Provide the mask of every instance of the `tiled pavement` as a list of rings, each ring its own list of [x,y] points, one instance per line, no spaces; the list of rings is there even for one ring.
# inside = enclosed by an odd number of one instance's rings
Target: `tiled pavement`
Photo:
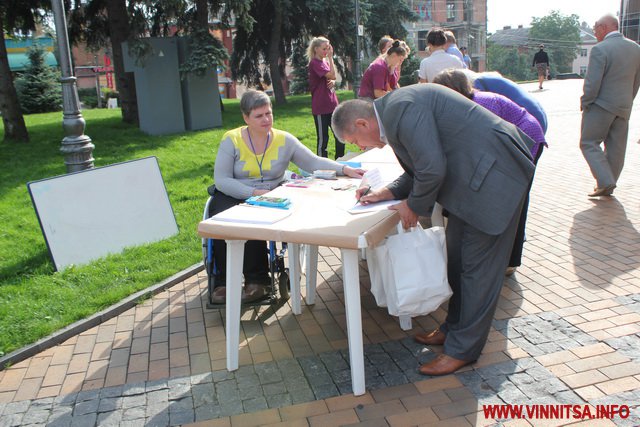
[[[438,348],[424,348],[411,341],[413,332],[434,327],[446,313],[441,309],[429,316],[414,319],[414,330],[405,333],[385,310],[377,307],[367,288],[366,264],[361,270],[367,394],[355,398],[351,393],[339,252],[321,247],[317,304],[304,307],[302,316],[293,316],[289,305],[246,310],[243,314],[239,371],[225,371],[224,311],[204,309],[205,274],[197,274],[116,317],[0,372],[0,426],[27,425],[78,426],[109,425],[159,425],[247,426],[260,425],[313,426],[355,425],[372,426],[556,425],[623,426],[640,425],[640,194],[640,145],[640,100],[632,119],[626,165],[614,197],[591,201],[585,195],[594,185],[577,145],[580,120],[578,109],[581,81],[550,81],[543,92],[532,92],[544,105],[550,117],[548,136],[551,148],[542,155],[533,187],[524,264],[505,284],[492,331],[480,360],[454,375],[437,378],[421,377],[416,371],[418,364],[433,357]],[[485,418],[482,404],[537,404],[629,405],[630,417],[586,420],[567,415],[554,419]]]

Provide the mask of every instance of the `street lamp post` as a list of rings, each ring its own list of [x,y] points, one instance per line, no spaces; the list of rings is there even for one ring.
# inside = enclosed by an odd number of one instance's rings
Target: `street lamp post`
[[[63,154],[66,167],[68,173],[94,168],[94,159],[92,155],[94,146],[88,136],[84,132],[86,123],[79,109],[79,101],[75,77],[72,72],[70,50],[68,39],[63,0],[51,0],[60,59],[63,108],[63,128],[65,136],[62,141],[62,145],[60,150]]]
[[[360,24],[360,9],[359,0],[355,0],[355,13],[356,35],[356,53],[354,61],[354,68],[353,72],[354,76],[354,98],[358,98],[358,93],[361,81],[361,64],[360,66],[361,58],[360,59],[361,51],[361,38],[363,31],[363,29]]]

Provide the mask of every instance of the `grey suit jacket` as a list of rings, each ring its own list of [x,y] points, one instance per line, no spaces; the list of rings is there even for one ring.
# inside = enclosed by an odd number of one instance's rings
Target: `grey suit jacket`
[[[584,93],[581,99],[581,109],[585,110],[592,104],[596,104],[602,108],[618,116],[628,119],[630,115],[633,100],[637,93],[640,86],[640,46],[618,33],[606,38],[592,48],[584,82]]]
[[[375,101],[375,106],[387,139],[406,172],[388,187],[397,199],[407,198],[409,207],[418,215],[429,215],[436,200],[448,211],[485,233],[495,235],[503,232],[516,212],[528,188],[534,172],[530,151],[533,141],[514,126],[456,92],[443,86],[429,83],[409,86],[398,89]]]

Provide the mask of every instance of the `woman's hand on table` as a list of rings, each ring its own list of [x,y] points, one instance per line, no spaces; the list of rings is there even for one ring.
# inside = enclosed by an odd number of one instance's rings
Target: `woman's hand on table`
[[[366,172],[367,171],[359,168],[353,168],[349,166],[345,165],[342,172],[346,176],[353,178],[362,178],[363,176]]]
[[[356,198],[360,203],[365,205],[369,203],[372,203],[389,200],[393,200],[394,197],[390,190],[385,187],[376,190],[372,190],[369,186],[364,186],[356,189]]]
[[[411,209],[408,205],[406,200],[394,205],[390,206],[389,205],[389,209],[398,211],[404,229],[408,229],[417,225],[418,221],[418,215],[414,212]]]
[[[260,196],[265,194],[269,192],[269,190],[263,189],[254,189],[252,195],[255,196]]]

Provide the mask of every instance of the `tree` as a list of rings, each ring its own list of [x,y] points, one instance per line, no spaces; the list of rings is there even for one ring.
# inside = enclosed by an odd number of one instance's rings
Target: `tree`
[[[291,61],[293,72],[293,79],[289,88],[290,94],[301,94],[309,92],[308,69],[308,60],[306,57],[306,47],[301,42],[294,45]]]
[[[368,44],[377,57],[378,49],[377,44],[381,37],[385,35],[390,35],[396,39],[406,40],[408,32],[402,23],[415,22],[420,18],[410,8],[408,2],[401,0],[390,0],[386,1],[374,0],[369,3],[371,3],[365,28],[369,40]]]
[[[352,75],[347,66],[348,61],[355,56],[355,6],[353,2],[345,2],[341,0],[255,0],[249,13],[255,22],[253,26],[237,31],[231,61],[234,78],[252,86],[261,87],[261,82],[268,79],[272,81],[276,104],[285,103],[286,99],[280,81],[284,76],[284,67],[287,61],[292,60],[294,67],[294,91],[306,90],[306,68],[307,62],[303,55],[310,37],[322,35],[327,37],[333,44],[337,70],[344,77],[343,82],[352,80]],[[390,33],[398,38],[405,38],[407,33],[401,23],[416,20],[415,16],[403,0],[391,0],[384,2],[377,0],[360,0],[362,21],[365,26],[369,45],[373,46],[381,36]]]
[[[506,47],[497,45],[493,43],[488,43],[487,48],[487,70],[500,72],[504,76],[515,81],[529,80],[535,77],[531,67],[531,60],[530,56],[519,52],[516,47]]]
[[[243,28],[238,28],[234,42],[234,49],[231,58],[232,77],[250,86],[261,87],[262,81],[272,81],[276,105],[286,102],[283,85],[281,80],[284,75],[285,60],[291,53],[293,40],[300,40],[304,31],[303,18],[309,16],[309,12],[304,0],[255,0],[248,14],[253,18],[253,25]]]
[[[415,46],[411,46],[411,52],[407,58],[403,62],[401,68],[401,74],[399,82],[402,87],[417,83],[418,83],[418,77],[416,73],[420,65],[421,59],[415,55],[416,51]]]
[[[0,5],[0,109],[4,125],[4,141],[28,142],[29,136],[20,107],[8,62],[8,56],[5,44],[5,32],[9,34],[19,31],[25,34],[34,30],[37,22],[41,21],[45,10],[50,9],[50,2],[43,0],[1,0]]]
[[[529,32],[529,38],[537,49],[538,44],[543,43],[550,56],[550,60],[551,66],[559,72],[571,72],[573,60],[577,57],[578,50],[578,46],[580,42],[580,25],[578,15],[573,14],[568,16],[562,14],[558,11],[553,11],[548,15],[540,18],[534,17],[532,21],[532,26]]]
[[[20,77],[16,79],[15,85],[20,103],[23,113],[27,114],[60,111],[62,106],[62,102],[61,87],[59,82],[60,78],[60,74],[45,64],[45,49],[35,43],[28,51],[28,56],[30,63]]]
[[[145,0],[91,0],[85,1],[76,0],[70,21],[72,25],[71,36],[73,42],[85,40],[90,48],[110,47],[113,55],[113,61],[116,80],[122,106],[123,121],[134,123],[138,121],[137,102],[133,73],[125,73],[122,46],[123,41],[128,42],[129,52],[135,56],[143,56],[150,51],[143,38],[149,36],[192,35],[191,54],[181,69],[183,75],[190,72],[199,74],[223,62],[229,56],[221,42],[213,37],[209,32],[209,16],[217,16],[221,21],[221,26],[226,26],[233,18],[240,27],[252,23],[247,18],[250,0],[166,0],[150,2]]]

